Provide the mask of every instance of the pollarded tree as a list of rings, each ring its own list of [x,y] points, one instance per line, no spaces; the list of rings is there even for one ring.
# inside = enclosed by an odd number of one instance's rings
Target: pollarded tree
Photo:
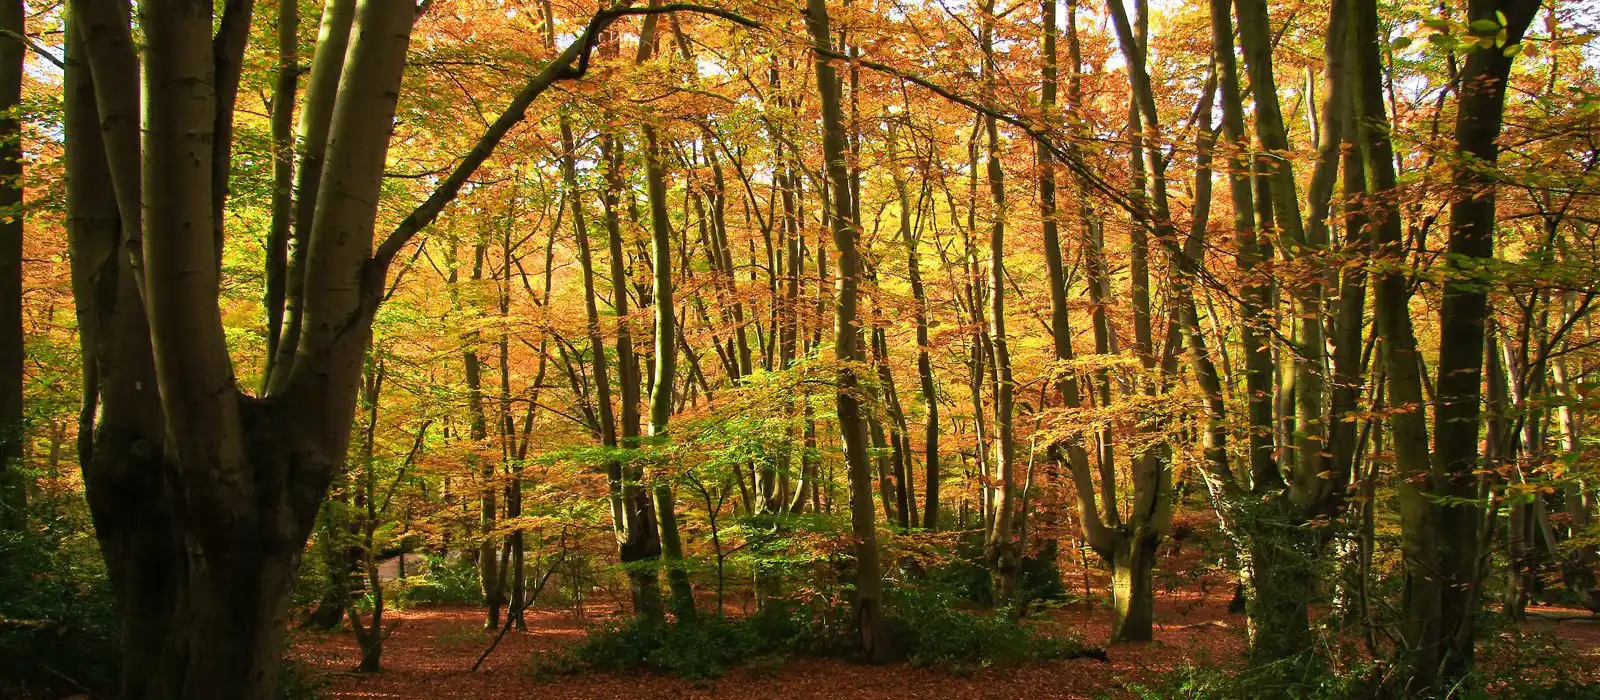
[[[141,46],[133,41],[133,8],[121,0],[76,0],[71,6],[65,77],[69,228],[86,388],[80,423],[81,457],[87,495],[126,633],[122,694],[127,698],[264,700],[274,695],[292,577],[332,475],[345,461],[372,319],[382,298],[389,263],[454,197],[550,84],[583,76],[602,31],[622,16],[704,8],[671,4],[643,10],[614,5],[597,13],[575,41],[529,79],[446,179],[376,247],[377,204],[410,36],[419,7],[411,0],[328,0],[300,114],[298,207],[274,206],[280,217],[268,256],[273,344],[265,389],[252,396],[237,383],[218,302],[233,106],[253,2],[227,1],[219,22],[211,4],[148,0],[137,7]],[[280,147],[287,141],[282,123],[273,132]]]
[[[226,4],[214,44],[212,6],[154,0],[138,7],[145,44],[136,57],[127,6],[108,0],[74,3],[66,83],[70,228],[86,380],[81,454],[88,497],[127,634],[122,695],[132,698],[269,697],[274,691],[290,583],[329,478],[345,457],[369,325],[380,295],[384,268],[370,259],[376,200],[415,6],[403,0],[366,1],[359,11],[360,39],[347,56],[336,114],[331,115],[327,153],[313,226],[299,233],[304,244],[299,329],[283,379],[258,397],[246,394],[236,382],[218,307],[221,244],[218,209],[227,189],[213,177],[227,168],[226,141],[251,3]],[[336,80],[324,70],[312,82]]]

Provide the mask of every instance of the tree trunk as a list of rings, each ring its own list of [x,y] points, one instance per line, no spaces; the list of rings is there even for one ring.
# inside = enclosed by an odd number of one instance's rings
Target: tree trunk
[[[298,344],[305,310],[305,254],[313,228],[334,111],[356,11],[356,0],[324,0],[317,45],[312,61],[295,137],[299,162],[295,173],[293,219],[288,241],[281,329],[274,343],[277,353],[270,358],[265,381],[269,391],[282,389],[288,378],[288,370],[294,361],[293,353]]]
[[[1418,607],[1408,607],[1409,617],[1425,619],[1437,611],[1437,634],[1406,635],[1415,656],[1412,666],[1415,688],[1442,688],[1471,669],[1484,554],[1479,551],[1479,433],[1488,290],[1477,277],[1477,262],[1494,258],[1495,180],[1490,171],[1497,161],[1508,77],[1514,58],[1497,48],[1469,51],[1461,75],[1455,135],[1457,150],[1474,165],[1457,167],[1454,178],[1455,199],[1451,202],[1447,270],[1439,316],[1440,343],[1434,416],[1434,457],[1429,495],[1450,500],[1442,503],[1429,501],[1435,516],[1431,531],[1403,528],[1403,539],[1431,538],[1437,558],[1415,560],[1430,563],[1431,574],[1439,577],[1436,601],[1412,599]],[[1474,0],[1469,3],[1467,21],[1505,22],[1505,45],[1517,45],[1541,3],[1531,0]]]
[[[639,442],[642,379],[629,325],[629,262],[624,252],[618,199],[625,186],[622,179],[621,167],[623,154],[613,135],[602,134],[601,149],[606,168],[607,185],[602,200],[610,257],[610,274],[617,325],[616,349],[620,412],[619,445],[624,449],[637,449]],[[650,563],[660,558],[661,546],[651,494],[642,483],[642,467],[630,461],[624,461],[620,467],[622,509],[627,529],[619,538],[619,558],[628,571],[636,614],[644,619],[659,620],[663,617],[658,572]]]
[[[21,470],[24,438],[23,405],[23,367],[24,361],[22,300],[22,239],[24,231],[21,124],[18,118],[26,47],[23,41],[25,13],[23,0],[0,0],[0,67],[0,210],[6,213],[0,221],[0,529],[23,530],[26,525],[26,483]]]
[[[921,524],[925,529],[934,530],[938,528],[940,475],[939,462],[939,440],[940,434],[938,402],[930,352],[928,304],[921,277],[918,248],[920,240],[912,226],[912,213],[905,180],[899,169],[894,169],[893,176],[899,204],[901,238],[907,254],[907,274],[915,308],[915,316],[918,350],[918,373],[921,399],[924,407],[925,494]],[[903,482],[910,483],[911,463],[908,435]],[[895,159],[896,129],[891,124],[890,137],[891,160]],[[912,521],[916,520],[914,492],[908,498]]]
[[[368,267],[378,194],[414,5],[376,0],[363,5],[361,22],[366,40],[349,57],[347,85],[331,135],[329,174],[318,193],[318,213],[305,260],[306,323],[280,390],[258,399],[245,396],[236,385],[221,325],[213,209],[213,142],[219,109],[213,62],[211,5],[157,2],[141,5],[144,61],[135,63],[128,42],[127,14],[113,2],[87,0],[74,8],[69,71],[69,219],[74,230],[74,286],[84,341],[86,398],[80,451],[89,500],[126,633],[124,698],[267,698],[274,696],[292,576],[333,470],[344,461],[368,328],[381,293],[382,266]],[[143,63],[144,140],[126,108],[142,84],[126,75]],[[82,50],[92,44],[100,58],[85,72]],[[115,98],[112,105],[100,105],[99,92]]]
[[[861,262],[857,247],[857,224],[848,205],[849,181],[840,94],[836,74],[828,56],[832,51],[826,0],[807,0],[806,12],[807,24],[813,45],[817,87],[820,94],[824,131],[824,153],[828,178],[835,200],[830,212],[830,225],[839,262],[835,323],[834,360],[839,363],[836,394],[837,414],[850,483],[852,526],[856,557],[855,619],[861,652],[871,661],[883,661],[891,656],[882,598],[882,582],[876,536],[868,442],[859,399],[856,364],[863,360],[858,347],[857,296]]]
[[[1223,116],[1223,134],[1230,151],[1228,166],[1234,236],[1237,242],[1240,272],[1245,277],[1240,296],[1240,343],[1243,348],[1248,420],[1248,461],[1252,484],[1270,486],[1278,472],[1273,450],[1272,415],[1272,363],[1267,339],[1270,329],[1266,327],[1274,294],[1270,277],[1259,275],[1256,269],[1262,258],[1252,217],[1255,206],[1245,156],[1249,146],[1243,114],[1243,99],[1238,77],[1231,6],[1227,0],[1213,0],[1210,5],[1213,35],[1213,60],[1218,78]]]
[[[263,389],[266,388],[282,334],[289,272],[289,243],[293,233],[294,173],[295,138],[293,133],[296,97],[299,77],[298,54],[300,17],[298,3],[280,2],[277,30],[278,66],[271,103],[270,128],[274,166],[271,205],[271,218],[266,247],[265,303],[267,316],[266,366],[263,372]]]
[[[1595,566],[1600,560],[1600,552],[1594,544],[1574,546],[1562,565],[1564,584],[1586,608],[1600,613],[1600,590],[1596,584]],[[1564,354],[1552,359],[1551,380],[1557,395],[1564,399],[1555,409],[1562,451],[1569,454],[1577,452],[1579,442],[1580,414],[1572,405],[1575,394]],[[1564,488],[1563,503],[1567,516],[1569,537],[1587,531],[1593,519],[1595,501],[1593,492],[1584,479]],[[1564,319],[1571,319],[1575,313],[1575,292],[1566,292],[1562,295]],[[1563,341],[1563,349],[1571,346]]]
[[[1159,539],[1155,532],[1135,528],[1130,534],[1119,537],[1110,561],[1112,572],[1113,621],[1111,639],[1119,642],[1148,641],[1152,638],[1154,593],[1153,586],[1153,571]]]
[[[363,624],[355,607],[345,608],[361,652],[358,670],[367,673],[375,673],[381,670],[384,599],[375,551],[375,536],[379,523],[379,515],[374,458],[374,446],[379,417],[379,404],[385,373],[383,362],[370,356],[361,400],[366,413],[366,422],[357,460],[362,466],[361,480],[356,499],[359,561],[366,578],[366,584],[373,605],[368,624]]]
[[[477,559],[481,590],[486,608],[485,629],[498,629],[501,609],[505,602],[499,562],[496,556],[500,544],[493,535],[498,517],[498,487],[493,463],[476,454],[487,439],[487,419],[483,403],[482,364],[476,346],[482,334],[476,328],[463,336],[464,347],[462,355],[467,395],[469,434],[473,451],[467,459],[475,468],[479,479],[479,537]],[[473,248],[474,259],[471,279],[477,281],[482,279],[487,251],[486,243],[480,240]]]
[[[995,479],[999,484],[993,524],[985,542],[996,601],[1005,604],[1015,603],[1017,578],[1023,552],[1016,538],[1017,485],[1015,445],[1013,433],[1014,388],[1005,320],[1005,244],[1006,202],[997,123],[993,116],[985,118],[984,128],[987,141],[987,176],[991,200],[988,274],[989,294],[989,324],[996,376],[995,389]],[[984,91],[993,96],[996,70],[993,53],[994,3],[990,0],[985,3],[980,41],[984,52]]]
[[[696,622],[697,617],[692,588],[686,571],[682,564],[684,556],[676,518],[672,489],[666,483],[657,483],[652,490],[655,508],[660,526],[662,557],[667,566],[673,613],[681,624]]]
[[[1383,343],[1383,363],[1389,405],[1397,408],[1388,417],[1398,479],[1403,551],[1408,563],[1403,603],[1408,614],[1401,633],[1406,646],[1416,657],[1404,685],[1408,691],[1433,688],[1445,655],[1441,643],[1441,600],[1443,580],[1423,570],[1437,563],[1437,524],[1428,493],[1432,473],[1417,345],[1408,308],[1410,294],[1405,273],[1399,214],[1390,193],[1397,186],[1383,100],[1382,67],[1379,58],[1377,6],[1374,0],[1352,0],[1356,10],[1350,35],[1353,49],[1352,100],[1366,186],[1363,208],[1372,224],[1372,257],[1386,265],[1375,269],[1374,307],[1376,328]]]

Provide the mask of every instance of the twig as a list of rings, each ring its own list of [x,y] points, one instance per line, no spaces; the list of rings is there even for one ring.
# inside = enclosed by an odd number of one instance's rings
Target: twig
[[[529,605],[531,601],[535,601],[557,568],[565,559],[568,553],[565,541],[566,535],[563,531],[561,552],[549,566],[536,587],[524,597],[517,607],[509,612],[506,620],[495,639],[491,644],[479,657],[467,673],[475,673],[487,658],[499,645],[513,624]]]
[[[46,60],[61,70],[65,70],[65,66],[63,62],[38,44],[31,38],[25,35],[6,29],[0,29],[0,34],[9,36],[22,42],[37,55]]]
[[[35,662],[40,668],[76,686],[81,690],[89,697],[94,699],[98,699],[103,697],[81,682],[61,672],[46,664]]]
[[[383,644],[401,624],[402,621],[397,620],[391,623],[375,643],[364,649],[362,656],[353,672],[359,672],[362,665],[364,665],[372,656],[381,652]],[[359,620],[356,619],[358,636],[360,633],[359,624]]]

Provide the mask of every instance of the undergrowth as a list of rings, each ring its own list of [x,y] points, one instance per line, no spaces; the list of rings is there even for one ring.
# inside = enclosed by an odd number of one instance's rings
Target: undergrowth
[[[750,618],[707,618],[691,622],[658,622],[633,620],[592,629],[585,640],[552,661],[543,662],[538,670],[544,673],[573,673],[585,670],[628,672],[646,670],[695,680],[717,677],[736,667],[775,668],[790,656],[851,657],[856,652],[848,629],[849,613],[775,600]],[[888,598],[890,646],[911,665],[962,673],[984,668],[1080,656],[1104,657],[1103,652],[1085,649],[1073,640],[1052,636],[1012,620],[1006,611],[968,611],[957,608],[954,595],[919,589],[896,589]]]
[[[1368,660],[1336,669],[1318,659],[1297,659],[1263,668],[1231,669],[1214,666],[1186,664],[1150,683],[1128,685],[1128,690],[1142,700],[1234,700],[1240,698],[1292,698],[1296,700],[1354,700],[1378,697],[1400,697],[1416,700],[1600,700],[1600,683],[1595,683],[1593,675],[1585,675],[1583,659],[1567,642],[1549,633],[1512,630],[1490,630],[1479,643],[1479,662],[1471,673],[1443,691],[1422,695],[1408,695],[1398,691],[1384,692],[1384,683],[1395,679],[1384,672],[1393,666]]]

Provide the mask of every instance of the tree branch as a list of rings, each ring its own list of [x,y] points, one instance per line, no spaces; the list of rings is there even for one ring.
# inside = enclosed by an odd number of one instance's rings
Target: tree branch
[[[24,34],[5,29],[0,29],[0,34],[11,37],[21,42],[37,55],[57,67],[58,69],[65,70],[65,65],[63,61],[47,51],[46,49]]]
[[[525,119],[527,108],[546,90],[557,82],[579,79],[587,73],[592,54],[604,30],[617,20],[631,15],[656,15],[680,12],[694,12],[720,17],[750,28],[763,28],[759,22],[719,8],[691,3],[665,3],[657,6],[634,8],[623,5],[602,10],[593,16],[583,34],[529,81],[479,139],[477,144],[424,202],[411,212],[377,248],[373,260],[380,269],[385,269],[396,254],[419,232],[434,221],[446,206],[457,197],[461,189],[504,139],[511,129]]]

